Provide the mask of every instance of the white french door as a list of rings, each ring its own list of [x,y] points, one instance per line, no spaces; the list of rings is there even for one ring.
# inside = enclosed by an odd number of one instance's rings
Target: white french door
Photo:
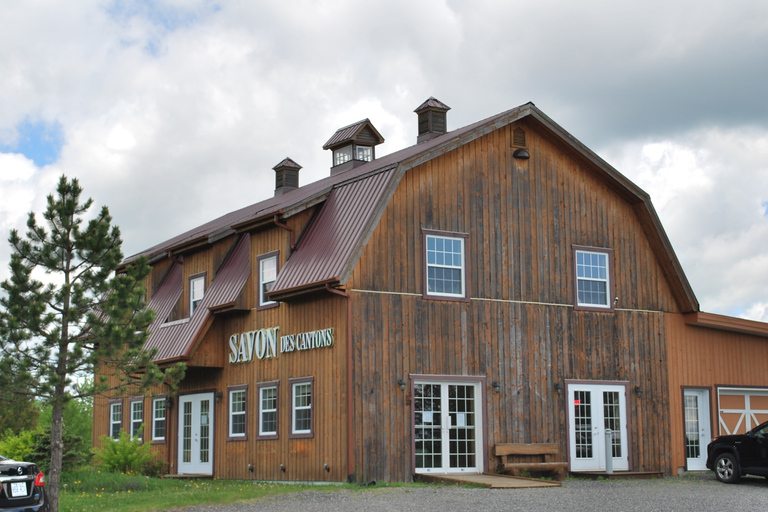
[[[606,453],[610,454],[614,471],[629,470],[628,455],[626,400],[626,389],[624,385],[589,383],[591,384],[568,383],[568,397],[570,464],[570,471],[604,471],[606,467]],[[610,439],[606,440],[606,433],[609,428],[611,432]]]
[[[179,397],[178,474],[194,474],[213,475],[212,449],[213,431],[213,405],[214,397],[213,393],[202,393],[204,394],[187,395]]]
[[[480,382],[448,382],[415,380],[413,404],[414,405],[413,432],[415,456],[415,472],[420,473],[480,473],[484,469],[482,432],[483,418]]]
[[[711,431],[709,389],[684,389],[684,414],[686,466],[688,470],[706,470],[707,446],[711,440]]]

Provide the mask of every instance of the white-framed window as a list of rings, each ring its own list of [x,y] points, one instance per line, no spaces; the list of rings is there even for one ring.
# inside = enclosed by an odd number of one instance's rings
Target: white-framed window
[[[258,437],[265,439],[274,439],[278,438],[278,383],[266,383],[258,385],[259,393],[259,432]]]
[[[190,310],[190,317],[192,315],[204,297],[205,289],[205,275],[198,275],[190,278],[189,283]]]
[[[575,247],[574,252],[576,291],[576,306],[580,308],[610,310],[613,305],[611,297],[612,293],[611,284],[611,250]]]
[[[340,165],[348,161],[352,160],[352,144],[339,148],[333,151],[333,156],[334,166]]]
[[[246,434],[246,406],[247,390],[243,385],[229,389],[229,438],[245,438]]]
[[[425,257],[424,297],[458,298],[462,299],[466,298],[465,259],[465,235],[455,236],[447,233],[431,232],[424,232]]]
[[[297,379],[291,379],[291,433],[289,437],[297,438],[302,437],[313,437],[313,377]]]
[[[259,308],[264,308],[278,306],[277,302],[269,300],[266,296],[266,293],[271,290],[277,278],[278,268],[278,252],[273,252],[261,256],[257,258],[258,263],[259,281]]]
[[[143,440],[143,431],[142,427],[144,419],[143,414],[143,400],[134,400],[130,402],[131,410],[131,437],[137,439]]]
[[[373,148],[369,146],[356,146],[356,160],[362,161],[369,162],[373,160]]]
[[[166,399],[163,397],[153,399],[152,438],[153,441],[164,441],[166,436]]]
[[[122,410],[123,405],[122,402],[114,402],[110,404],[110,436],[115,440],[119,439],[120,432],[122,428]]]

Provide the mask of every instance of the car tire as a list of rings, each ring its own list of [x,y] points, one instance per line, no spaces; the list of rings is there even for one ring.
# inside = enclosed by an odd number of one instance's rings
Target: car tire
[[[715,475],[718,480],[725,483],[735,483],[739,481],[740,477],[740,472],[739,465],[734,455],[730,453],[723,453],[718,456],[715,462]]]

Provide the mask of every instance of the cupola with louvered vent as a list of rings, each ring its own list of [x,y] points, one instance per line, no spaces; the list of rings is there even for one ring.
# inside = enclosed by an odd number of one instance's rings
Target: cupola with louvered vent
[[[414,110],[418,116],[418,130],[417,143],[419,143],[430,140],[447,132],[447,112],[451,108],[433,97],[431,97]]]
[[[276,172],[275,189],[275,196],[279,196],[289,191],[299,188],[299,171],[302,167],[290,158],[286,158],[272,169]]]

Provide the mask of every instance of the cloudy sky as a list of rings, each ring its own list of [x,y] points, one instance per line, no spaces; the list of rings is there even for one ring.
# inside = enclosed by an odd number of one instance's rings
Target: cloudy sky
[[[23,229],[27,211],[40,212],[61,173],[79,178],[87,196],[109,207],[123,233],[125,254],[132,254],[224,213],[273,195],[275,165],[288,155],[303,166],[302,184],[327,176],[331,155],[321,147],[337,128],[368,117],[387,140],[376,153],[387,154],[415,143],[415,108],[431,95],[450,105],[449,130],[530,101],[642,188],[648,191],[704,311],[768,320],[768,3],[763,0],[709,1],[413,0],[294,0],[290,2],[179,0],[33,0],[0,5],[0,279],[8,278],[8,233],[12,227]]]

